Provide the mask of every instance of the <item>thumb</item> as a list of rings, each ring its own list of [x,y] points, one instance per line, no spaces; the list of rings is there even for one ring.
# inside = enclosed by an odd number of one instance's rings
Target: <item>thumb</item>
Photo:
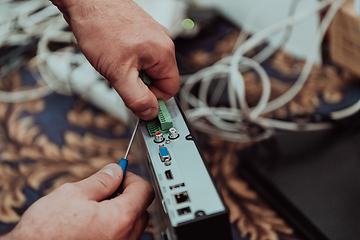
[[[149,120],[153,119],[157,116],[158,110],[158,105],[156,96],[149,89],[138,76],[139,72],[134,68],[130,70],[128,75],[119,75],[118,79],[114,80],[109,79],[112,85],[119,94],[123,100],[126,106],[138,117],[144,120]]]
[[[75,184],[82,196],[91,200],[97,201],[101,201],[108,197],[117,190],[123,178],[123,172],[121,167],[118,164],[112,163],[107,165],[99,171],[91,176],[83,180],[76,183]]]

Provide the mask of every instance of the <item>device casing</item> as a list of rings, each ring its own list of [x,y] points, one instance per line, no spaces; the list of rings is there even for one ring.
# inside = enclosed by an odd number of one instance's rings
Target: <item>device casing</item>
[[[185,116],[174,98],[172,98],[165,102],[168,111],[179,136],[174,139],[170,139],[168,133],[163,134],[164,142],[154,142],[155,138],[150,136],[145,121],[140,121],[139,130],[141,133],[141,141],[145,146],[147,156],[146,167],[148,171],[155,190],[156,198],[155,202],[156,210],[156,223],[164,239],[175,240],[190,240],[213,239],[230,240],[232,237],[228,214],[228,210],[218,190],[216,188],[212,176],[195,140],[192,132],[189,128]],[[161,155],[163,151],[158,150],[163,147],[167,149],[171,159],[168,163],[163,162]]]

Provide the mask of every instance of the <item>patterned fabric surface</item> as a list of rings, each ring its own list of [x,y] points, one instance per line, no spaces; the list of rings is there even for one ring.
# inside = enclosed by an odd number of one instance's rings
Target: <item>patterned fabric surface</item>
[[[30,205],[42,196],[47,194],[57,187],[66,182],[78,181],[92,174],[108,163],[117,161],[124,155],[130,135],[129,130],[120,122],[111,116],[99,110],[75,96],[67,96],[54,93],[42,99],[23,103],[0,103],[1,138],[0,147],[0,231],[2,235],[11,230],[24,212]],[[232,144],[222,141],[207,140],[201,138],[201,143],[214,175],[231,212],[230,217],[232,224],[234,239],[275,239],[279,236],[285,236],[281,239],[293,239],[292,229],[267,206],[259,197],[234,171],[233,165],[236,164],[235,152],[244,145]],[[37,84],[27,69],[23,68],[10,75],[0,83],[0,90],[11,91],[17,91],[27,89]],[[130,154],[128,158],[130,162],[129,170],[141,175],[140,169],[136,162],[136,147]],[[151,221],[146,231],[141,239],[153,239],[153,230]]]
[[[54,93],[42,99],[23,103],[0,103],[0,234],[4,234],[13,228],[25,210],[38,199],[63,183],[77,181],[92,174],[108,163],[118,161],[124,154],[131,134],[124,124],[89,104],[76,96],[67,96]],[[248,144],[231,143],[199,134],[200,144],[219,188],[230,210],[230,218],[234,240],[242,239],[253,240],[293,240],[298,239],[293,230],[242,178],[236,171],[237,159],[235,153]],[[353,86],[357,79],[347,72],[326,61],[323,67],[314,67],[309,79],[299,95],[291,102],[274,112],[272,116],[279,119],[295,120],[296,118],[316,114],[325,115],[330,112],[353,104],[359,94],[359,89]],[[187,44],[186,39],[180,39],[176,42],[177,46],[180,71],[188,73],[212,64],[224,54],[230,52],[239,33],[235,28],[222,25],[215,29],[218,35],[206,39],[192,40],[192,44],[186,51],[181,48]],[[291,57],[279,50],[274,56],[263,64],[271,78],[274,98],[287,90],[297,77],[304,62]],[[0,90],[9,91],[17,91],[31,88],[37,84],[27,69],[23,68],[9,75],[0,82]],[[251,105],[257,102],[261,93],[261,84],[254,73],[250,71],[245,76],[247,99]],[[129,170],[141,175],[134,148],[129,157],[130,163]],[[141,239],[153,239],[152,221]],[[186,61],[193,69],[183,70]],[[187,61],[179,60],[180,55]]]

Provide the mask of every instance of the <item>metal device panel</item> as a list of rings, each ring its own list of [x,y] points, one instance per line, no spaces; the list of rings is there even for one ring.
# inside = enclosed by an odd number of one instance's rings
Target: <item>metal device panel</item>
[[[178,137],[175,139],[169,139],[169,133],[163,133],[163,141],[156,142],[154,137],[150,137],[148,130],[144,121],[140,122],[140,127],[148,152],[149,162],[154,172],[153,177],[161,193],[160,200],[163,205],[164,211],[168,216],[173,227],[176,227],[184,223],[197,219],[202,216],[206,216],[226,211],[225,207],[217,191],[201,156],[178,106],[173,97],[165,103],[173,122],[173,126],[177,131]]]

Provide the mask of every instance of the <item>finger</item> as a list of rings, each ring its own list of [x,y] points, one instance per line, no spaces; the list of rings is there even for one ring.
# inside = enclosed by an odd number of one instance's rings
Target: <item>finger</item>
[[[125,212],[126,211],[125,215],[128,214],[132,216],[136,219],[145,211],[154,199],[154,191],[151,185],[146,181],[140,177],[130,172],[128,172],[124,180],[123,185],[124,189],[121,195],[120,195],[110,201],[114,201],[115,205],[120,206],[126,206]],[[123,207],[118,211],[124,211]]]
[[[169,30],[165,27],[161,25],[160,26],[165,33],[170,39],[171,37],[171,35]]]
[[[123,178],[123,172],[121,168],[118,164],[112,163],[107,165],[99,171],[91,176],[81,181],[74,183],[76,189],[81,197],[96,201],[100,201],[108,197],[116,191],[121,182]]]
[[[159,99],[166,100],[173,96],[178,92],[180,85],[179,73],[178,70],[175,57],[174,52],[170,50],[165,50],[160,58],[159,62],[151,67],[144,70],[153,80],[152,83],[149,87],[150,89],[155,95]]]
[[[157,116],[158,110],[158,105],[156,96],[149,89],[142,81],[138,76],[139,72],[135,68],[131,70],[129,74],[122,74],[122,81],[118,80],[110,81],[123,100],[126,106],[138,117],[144,120],[149,120],[153,119]]]
[[[132,230],[130,239],[140,239],[140,238],[142,234],[145,230],[147,226],[149,219],[149,215],[147,211],[145,211],[140,217],[135,224],[135,225]]]

